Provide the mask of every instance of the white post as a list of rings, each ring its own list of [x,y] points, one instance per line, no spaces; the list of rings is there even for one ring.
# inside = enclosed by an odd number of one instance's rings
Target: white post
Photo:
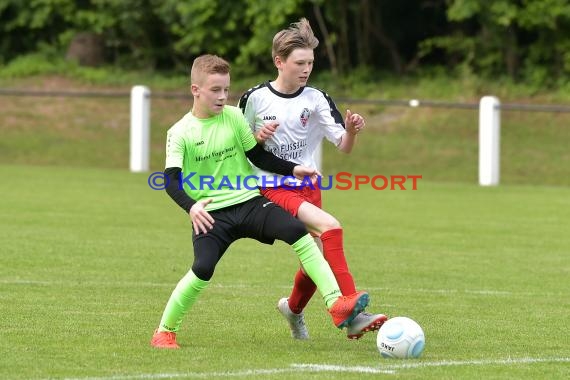
[[[499,184],[500,154],[499,144],[500,142],[500,103],[497,97],[490,96],[485,96],[480,100],[479,115],[479,184],[482,186],[494,186]]]
[[[150,144],[149,140],[150,122],[150,90],[145,86],[138,85],[131,88],[130,121],[130,172],[144,172],[149,171],[149,150]]]

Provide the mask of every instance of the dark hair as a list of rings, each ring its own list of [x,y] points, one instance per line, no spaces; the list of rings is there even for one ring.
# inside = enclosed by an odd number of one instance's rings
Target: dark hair
[[[292,23],[289,28],[282,30],[275,35],[273,39],[272,50],[272,55],[273,59],[277,56],[281,57],[285,61],[293,50],[300,48],[303,49],[307,48],[310,49],[314,49],[318,46],[319,41],[315,36],[309,23],[306,18],[301,18],[299,22]]]

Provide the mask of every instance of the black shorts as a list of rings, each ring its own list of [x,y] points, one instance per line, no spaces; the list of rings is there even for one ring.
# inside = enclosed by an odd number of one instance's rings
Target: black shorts
[[[266,244],[273,244],[275,240],[281,240],[291,245],[309,232],[303,224],[289,213],[263,196],[260,196],[239,204],[208,212],[214,219],[213,229],[197,235],[193,229],[192,235],[195,259],[192,267],[196,275],[203,280],[208,280],[213,274],[215,266],[230,245],[235,241],[242,238],[251,238]]]

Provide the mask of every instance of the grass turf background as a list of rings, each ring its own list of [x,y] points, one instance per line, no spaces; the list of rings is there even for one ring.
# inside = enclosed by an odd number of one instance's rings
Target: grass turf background
[[[344,222],[346,255],[359,288],[369,290],[373,302],[368,310],[412,317],[424,327],[427,343],[423,358],[406,363],[382,360],[376,350],[374,333],[358,341],[349,341],[331,323],[318,296],[307,308],[307,321],[312,339],[308,342],[294,342],[275,308],[278,298],[288,293],[297,263],[291,249],[281,242],[269,247],[248,239],[235,243],[219,265],[212,283],[185,319],[178,338],[183,348],[177,352],[152,350],[148,343],[170,292],[192,263],[190,224],[182,211],[163,193],[149,189],[145,174],[130,174],[123,170],[4,165],[0,167],[1,182],[0,259],[1,377],[17,379],[73,378],[133,379],[142,378],[297,378],[296,364],[338,365],[345,370],[358,366],[378,370],[392,370],[402,379],[481,378],[568,378],[570,350],[566,337],[570,305],[567,297],[570,243],[570,189],[559,187],[505,185],[493,189],[469,184],[419,181],[417,191],[377,191],[367,188],[357,191],[328,191],[324,193],[325,208]],[[321,370],[302,370],[302,377],[356,379],[393,375]]]

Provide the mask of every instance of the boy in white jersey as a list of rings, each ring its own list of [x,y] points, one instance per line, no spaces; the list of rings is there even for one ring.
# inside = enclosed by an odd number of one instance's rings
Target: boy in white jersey
[[[246,180],[254,175],[248,159],[256,165],[282,175],[293,175],[299,178],[311,177],[318,173],[313,169],[277,158],[258,145],[243,115],[238,108],[226,105],[230,82],[230,65],[222,58],[212,55],[203,55],[194,60],[191,72],[191,89],[194,100],[192,111],[187,114],[168,131],[166,149],[166,192],[191,217],[194,261],[190,270],[178,283],[171,295],[164,310],[160,323],[151,340],[151,345],[156,348],[177,349],[176,335],[184,316],[210,281],[216,265],[232,242],[241,238],[252,238],[264,243],[272,244],[275,239],[283,240],[292,246],[306,271],[316,283],[335,325],[341,329],[351,322],[368,304],[368,293],[361,292],[348,297],[342,296],[333,274],[304,225],[284,210],[262,196],[255,183],[250,185]]]
[[[306,166],[315,167],[314,153],[321,141],[325,138],[336,145],[341,152],[350,153],[354,145],[357,134],[366,126],[363,117],[347,110],[344,120],[330,97],[322,91],[306,85],[313,67],[314,57],[313,51],[319,43],[306,19],[302,17],[300,21],[277,33],[273,39],[272,54],[274,63],[278,70],[276,81],[267,81],[247,91],[239,100],[239,104],[259,143],[263,143],[266,150],[280,157]],[[343,295],[349,295],[357,291],[344,254],[341,225],[334,217],[321,209],[321,194],[319,186],[307,186],[297,180],[294,190],[288,181],[257,169],[258,176],[262,177],[259,183],[263,195],[287,210],[304,223],[312,234],[320,238],[324,256],[331,267]],[[292,337],[298,339],[309,339],[308,331],[304,321],[303,310],[316,290],[314,283],[301,267],[295,276],[293,289],[290,296],[279,300],[278,308],[289,323]],[[359,313],[347,329],[347,338],[358,339],[366,332],[378,330],[388,318],[382,314]]]

